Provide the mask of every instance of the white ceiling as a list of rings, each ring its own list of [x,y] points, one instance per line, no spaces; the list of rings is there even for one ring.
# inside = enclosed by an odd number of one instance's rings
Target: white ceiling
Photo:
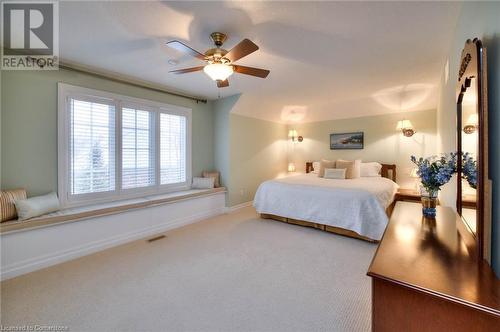
[[[60,2],[60,55],[64,60],[153,82],[176,91],[213,99],[241,93],[235,113],[279,122],[302,121],[314,121],[395,112],[402,110],[424,110],[437,107],[437,87],[460,8],[460,3],[413,2],[151,2]],[[214,31],[225,32],[229,37],[224,47],[229,50],[243,38],[250,38],[261,49],[236,63],[268,69],[272,71],[266,80],[237,74],[230,77],[230,88],[219,89],[203,72],[172,76],[168,71],[203,64],[198,60],[187,57],[165,46],[165,41],[177,39],[202,52],[211,47],[209,34]],[[177,60],[178,64],[174,66],[168,63],[169,59]]]

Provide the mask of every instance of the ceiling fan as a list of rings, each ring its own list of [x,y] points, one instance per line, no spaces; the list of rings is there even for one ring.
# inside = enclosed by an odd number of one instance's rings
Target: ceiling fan
[[[176,40],[165,43],[170,47],[184,53],[192,56],[208,63],[203,66],[174,70],[169,72],[176,74],[182,74],[199,71],[203,70],[210,78],[217,82],[217,86],[221,88],[229,86],[228,77],[235,72],[262,78],[266,78],[270,72],[269,70],[243,66],[235,65],[234,62],[258,50],[258,46],[248,39],[243,40],[229,51],[222,48],[223,44],[227,38],[225,34],[218,32],[214,32],[210,36],[216,47],[208,50],[203,54],[195,50],[181,42]]]

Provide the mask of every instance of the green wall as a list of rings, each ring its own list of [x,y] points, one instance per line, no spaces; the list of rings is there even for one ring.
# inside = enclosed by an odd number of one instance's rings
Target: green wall
[[[215,122],[215,166],[221,173],[222,181],[228,190],[226,202],[226,206],[233,206],[252,201],[259,185],[264,181],[280,176],[286,172],[287,159],[285,142],[287,133],[286,125],[239,115],[231,113],[237,109],[240,95],[236,95],[218,100],[214,102]]]
[[[228,206],[232,206],[251,201],[254,199],[255,192],[260,184],[265,181],[286,174],[287,168],[287,153],[286,149],[287,125],[248,117],[230,113],[230,180]]]
[[[487,50],[488,83],[489,139],[489,170],[492,183],[492,207],[491,262],[496,274],[500,277],[500,133],[500,75],[500,2],[467,2],[462,4],[461,12],[459,17],[454,35],[450,43],[450,48],[448,56],[449,66],[449,76],[447,82],[443,72],[440,87],[440,98],[438,108],[438,150],[443,151],[456,150],[456,95],[455,86],[460,64],[460,56],[466,40],[477,37],[482,40],[484,46]],[[447,187],[440,196],[440,200],[446,205],[455,207],[456,190],[453,185]]]
[[[224,187],[229,188],[230,184],[230,174],[229,170],[230,164],[230,157],[229,153],[230,147],[230,112],[239,99],[240,95],[236,95],[229,97],[220,99],[214,102],[213,107],[214,105],[214,150],[215,156],[214,163],[215,167],[221,174],[221,182]]]
[[[188,99],[135,86],[116,82],[69,70],[57,71],[3,71],[1,77],[1,106],[2,110],[1,123],[1,187],[6,189],[10,188],[23,187],[27,189],[29,195],[37,195],[52,191],[57,191],[57,83],[62,82],[79,86],[112,92],[129,96],[188,107],[192,109],[193,141],[193,176],[199,175],[204,169],[214,169],[214,119],[211,101],[207,104],[199,103]]]

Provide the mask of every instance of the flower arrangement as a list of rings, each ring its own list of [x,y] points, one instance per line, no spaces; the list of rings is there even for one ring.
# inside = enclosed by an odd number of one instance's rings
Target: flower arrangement
[[[458,153],[451,153],[439,156],[435,156],[427,158],[421,158],[417,159],[415,156],[411,156],[411,161],[417,165],[417,175],[420,177],[423,188],[425,188],[426,193],[422,195],[423,213],[425,217],[435,217],[436,213],[437,195],[443,185],[450,181],[453,174],[457,172],[457,165]],[[471,188],[477,189],[477,163],[471,154],[467,152],[461,154],[462,170],[461,178],[466,179]]]
[[[451,153],[443,155],[424,158],[420,157],[418,160],[415,156],[411,156],[411,161],[418,167],[417,174],[421,180],[422,185],[428,193],[430,197],[437,197],[437,194],[441,187],[448,182],[456,171],[456,164],[457,153]]]
[[[477,189],[477,163],[471,155],[470,153],[466,152],[467,153],[462,153],[462,178],[466,179],[468,183],[473,189]]]

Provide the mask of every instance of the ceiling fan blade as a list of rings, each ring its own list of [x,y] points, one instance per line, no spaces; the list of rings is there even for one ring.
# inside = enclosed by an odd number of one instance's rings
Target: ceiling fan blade
[[[229,85],[229,83],[227,79],[223,81],[221,80],[217,80],[217,84],[218,88],[228,87]]]
[[[233,67],[234,71],[239,73],[258,77],[262,78],[266,78],[270,72],[269,70],[262,69],[237,65],[233,65]]]
[[[199,67],[194,67],[181,69],[169,71],[171,73],[178,74],[182,74],[199,71],[203,70],[204,66],[197,66]]]
[[[224,57],[231,61],[232,62],[234,62],[258,50],[259,48],[258,46],[248,39],[244,39],[238,44],[229,51]]]
[[[176,40],[174,40],[166,43],[168,46],[174,49],[183,53],[188,54],[201,60],[205,60],[205,55],[195,50],[181,42]]]

